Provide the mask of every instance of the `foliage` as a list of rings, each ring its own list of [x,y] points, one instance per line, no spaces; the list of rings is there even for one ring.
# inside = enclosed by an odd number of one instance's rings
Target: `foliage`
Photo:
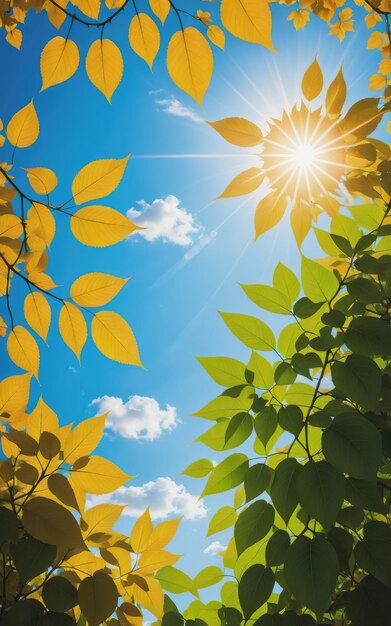
[[[211,79],[214,65],[213,47],[225,49],[225,31],[237,38],[275,50],[272,39],[272,0],[218,0],[219,12],[212,7],[212,12],[179,6],[172,0],[149,0],[148,8],[135,0],[107,0],[102,9],[100,0],[31,0],[22,3],[18,0],[4,0],[0,6],[0,27],[4,28],[7,41],[18,49],[22,43],[22,26],[29,10],[44,11],[54,27],[59,30],[67,19],[70,23],[66,36],[55,36],[46,45],[41,54],[42,89],[44,89],[67,80],[77,71],[80,61],[78,46],[70,37],[74,25],[96,28],[100,33],[90,46],[85,62],[88,76],[93,85],[99,89],[109,101],[121,81],[124,67],[123,54],[115,42],[103,35],[114,19],[125,21],[130,47],[151,69],[161,44],[160,30],[167,20],[171,33],[167,49],[167,69],[174,83],[201,104]],[[389,0],[354,0],[354,12],[347,0],[304,0],[292,10],[292,0],[277,0],[290,9],[286,19],[291,20],[296,30],[305,28],[312,15],[329,25],[329,35],[335,35],[341,42],[365,17],[365,24],[370,33],[367,45],[369,50],[378,49],[381,56],[377,73],[370,78],[370,90],[385,90],[386,97],[390,98],[389,77],[391,72],[389,15],[391,11]],[[131,21],[125,13],[130,9],[132,13]],[[211,23],[216,18],[222,25]]]

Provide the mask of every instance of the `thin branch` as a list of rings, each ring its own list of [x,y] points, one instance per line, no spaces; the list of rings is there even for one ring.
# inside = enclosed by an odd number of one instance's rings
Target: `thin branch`
[[[125,0],[124,4],[116,11],[111,15],[104,20],[100,21],[91,21],[84,19],[73,13],[72,13],[65,8],[60,5],[56,0],[49,0],[49,2],[73,20],[86,26],[89,27],[103,28],[106,25],[111,23],[116,17],[119,13],[123,11],[127,4],[128,4],[129,0]]]

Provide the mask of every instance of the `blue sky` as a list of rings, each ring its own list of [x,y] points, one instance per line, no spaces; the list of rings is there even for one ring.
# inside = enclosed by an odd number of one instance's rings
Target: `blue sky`
[[[0,104],[0,118],[5,122],[33,97],[41,124],[40,136],[34,147],[17,151],[15,162],[21,166],[48,166],[55,170],[60,181],[52,201],[69,198],[72,179],[80,168],[93,159],[132,155],[122,183],[105,203],[125,213],[142,200],[148,204],[171,195],[180,200],[179,208],[191,213],[194,229],[189,246],[160,240],[149,242],[138,235],[111,248],[95,249],[82,246],[71,235],[66,215],[58,218],[58,234],[51,248],[49,271],[59,285],[68,285],[81,274],[96,270],[133,278],[109,307],[123,315],[135,331],[145,369],[123,366],[107,360],[88,342],[83,352],[81,366],[58,338],[56,313],[49,337],[50,349],[41,349],[41,379],[44,399],[58,413],[63,423],[76,422],[97,413],[91,400],[104,396],[121,398],[123,402],[136,395],[154,399],[164,411],[167,403],[176,409],[177,426],[152,441],[129,439],[108,430],[98,451],[119,464],[126,471],[137,476],[131,484],[140,488],[137,498],[149,491],[142,485],[166,476],[181,486],[177,507],[189,506],[188,492],[195,497],[202,491],[202,482],[178,475],[191,461],[207,455],[218,461],[219,454],[191,442],[209,426],[206,422],[188,416],[219,392],[194,359],[194,355],[226,355],[247,359],[249,354],[225,328],[216,310],[258,313],[241,292],[237,282],[271,282],[272,271],[279,260],[296,269],[300,260],[286,221],[253,244],[253,214],[257,198],[214,201],[234,175],[254,161],[246,152],[225,143],[211,128],[197,118],[214,120],[229,116],[243,116],[260,123],[281,110],[286,100],[292,104],[298,95],[302,73],[317,54],[327,83],[333,78],[343,60],[350,101],[367,96],[368,77],[376,71],[377,52],[367,52],[364,24],[342,44],[327,34],[328,26],[312,17],[306,30],[296,33],[285,18],[290,11],[273,5],[274,24],[273,39],[279,54],[227,37],[226,53],[215,48],[215,72],[202,109],[172,84],[165,69],[165,37],[153,71],[130,50],[127,38],[130,11],[126,10],[104,33],[122,47],[126,73],[110,104],[88,81],[84,67],[85,54],[97,32],[75,24],[71,36],[79,45],[82,62],[77,74],[67,82],[40,93],[39,52],[56,33],[44,16],[28,15],[21,52],[0,41],[0,53],[6,73]],[[205,500],[208,516],[183,523],[172,549],[187,554],[178,565],[191,573],[218,560],[202,553],[211,541],[204,539],[209,516],[221,502],[232,503],[231,492],[221,498]],[[174,507],[173,496],[179,492],[173,483],[159,481],[160,496],[155,485],[149,486],[164,511]],[[164,111],[175,99],[193,113],[181,118]],[[210,158],[147,158],[166,154],[224,155]],[[176,27],[171,16],[166,23],[165,34]],[[133,521],[126,517],[120,527],[127,530]],[[190,499],[190,505],[200,512],[202,506]],[[60,34],[67,33],[68,24],[63,25]],[[35,383],[34,398],[40,390]],[[15,301],[22,294],[15,290]],[[22,176],[19,183],[28,186]]]

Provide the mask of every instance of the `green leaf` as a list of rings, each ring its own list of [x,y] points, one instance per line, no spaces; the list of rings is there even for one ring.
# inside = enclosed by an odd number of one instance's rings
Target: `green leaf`
[[[346,493],[345,497],[347,501],[354,505],[373,512],[384,513],[385,507],[382,498],[382,490],[374,481],[367,481],[349,477],[346,481]]]
[[[190,464],[181,474],[197,478],[201,478],[207,476],[213,469],[213,464],[211,460],[205,458],[196,461]]]
[[[295,315],[301,319],[305,319],[310,317],[316,313],[322,306],[322,302],[317,303],[313,302],[307,297],[301,297],[295,304],[293,310]]]
[[[389,589],[373,576],[370,575],[365,577],[349,595],[348,613],[353,621],[354,626],[367,626],[372,623],[378,626],[389,626],[391,611],[391,595]]]
[[[199,572],[196,576],[193,581],[195,589],[197,589],[209,587],[219,583],[223,579],[224,573],[222,569],[216,566],[208,566]]]
[[[299,502],[308,515],[321,523],[324,529],[328,530],[334,523],[336,519],[344,498],[345,490],[345,481],[343,475],[327,462],[323,461],[315,462],[309,461],[302,468],[297,478],[296,487]]]
[[[81,612],[87,620],[89,626],[98,626],[112,615],[117,605],[118,599],[118,593],[117,588],[111,576],[102,570],[98,570],[93,575],[83,578],[78,588],[78,598]]]
[[[270,312],[288,315],[291,313],[291,304],[289,298],[283,293],[276,288],[265,285],[261,285],[257,284],[247,285],[242,284],[241,287],[251,301],[261,308]]]
[[[37,626],[76,626],[74,619],[68,614],[52,612],[53,611],[48,611],[38,619]],[[85,620],[83,621],[80,620],[85,618],[80,618],[77,624],[79,626],[83,626],[86,624]]]
[[[42,591],[42,598],[47,608],[51,611],[62,613],[69,610],[78,604],[78,597],[76,588],[71,583],[69,580],[60,575],[51,577],[44,585]]]
[[[234,437],[239,434],[242,441],[245,441],[251,434],[253,430],[253,419],[249,413],[239,413],[232,417],[228,425],[225,436],[225,445]]]
[[[244,486],[246,497],[246,502],[250,501],[255,498],[266,490],[271,482],[272,476],[270,468],[264,463],[257,463],[249,468],[244,477]]]
[[[186,574],[177,568],[170,566],[160,568],[155,577],[160,583],[164,589],[172,593],[180,594],[181,593],[190,592],[197,596],[198,595],[194,588],[194,584],[191,578]]]
[[[389,356],[391,353],[391,325],[386,321],[376,317],[358,317],[352,320],[345,334],[345,342],[348,348],[354,352],[367,356],[379,355],[382,356]]]
[[[363,521],[364,517],[364,513],[362,509],[356,506],[349,506],[341,509],[337,517],[337,523],[345,527],[355,530],[360,526]]]
[[[333,273],[320,264],[304,257],[302,259],[302,284],[305,295],[314,303],[323,302],[331,300],[338,290],[339,286],[338,280]]]
[[[56,546],[45,544],[31,537],[25,537],[16,544],[12,552],[14,564],[18,572],[22,582],[27,582],[46,570],[52,565],[56,555]]]
[[[297,299],[300,293],[300,284],[294,272],[287,267],[283,263],[279,262],[276,267],[274,271],[273,278],[273,286],[287,296],[290,303],[291,304]]]
[[[242,608],[244,616],[247,620],[260,607],[269,599],[273,589],[275,580],[273,573],[270,568],[265,568],[263,565],[255,564],[245,571],[239,583],[239,596],[240,604]]]
[[[370,358],[356,354],[349,355],[345,362],[337,361],[331,366],[332,379],[336,388],[351,400],[367,410],[377,411],[379,402],[382,382],[380,369]]]
[[[232,526],[236,522],[237,516],[236,510],[230,506],[223,506],[214,514],[209,524],[208,529],[207,536],[210,536],[216,533],[224,530]]]
[[[384,296],[376,283],[372,280],[360,276],[347,283],[347,289],[349,294],[356,300],[357,300],[363,304],[369,304],[382,302],[384,300]]]
[[[287,458],[280,462],[276,468],[273,482],[270,489],[270,495],[273,503],[277,511],[287,524],[291,516],[298,505],[298,499],[296,491],[296,483],[301,467],[297,460],[292,458]]]
[[[235,453],[225,459],[213,469],[204,489],[202,495],[207,495],[219,493],[229,490],[239,485],[243,480],[248,468],[249,464],[247,456],[241,453]]]
[[[16,542],[18,538],[19,522],[17,516],[13,511],[2,506],[0,509],[0,545],[6,542]]]
[[[348,209],[359,226],[371,231],[377,228],[379,225],[383,216],[384,212],[383,208],[381,206],[373,204],[361,204],[359,205],[352,205],[348,207]]]
[[[225,313],[221,312],[220,315],[233,334],[245,345],[253,350],[268,351],[273,350],[276,345],[274,334],[266,324],[257,318],[249,315],[230,313]]]
[[[255,352],[252,352],[248,366],[248,370],[254,373],[253,385],[259,389],[269,389],[273,385],[274,381],[273,368],[271,364],[262,356]]]
[[[286,326],[280,333],[278,341],[278,349],[281,354],[285,357],[291,357],[296,351],[296,343],[298,339],[302,334],[302,330],[299,325],[295,322]]]
[[[296,436],[298,435],[302,427],[303,423],[303,415],[301,409],[295,405],[288,405],[280,408],[278,414],[278,422],[280,427]]]
[[[202,366],[210,376],[216,383],[225,387],[231,387],[237,385],[243,384],[246,382],[245,373],[245,365],[238,360],[226,357],[197,357],[197,359]]]
[[[236,547],[239,555],[247,548],[260,540],[266,536],[273,524],[275,515],[273,507],[264,500],[258,500],[253,503],[240,514],[236,522],[234,532]]]
[[[338,559],[335,551],[331,544],[321,535],[317,535],[312,539],[303,536],[299,537],[293,542],[288,551],[285,559],[284,572],[288,588],[299,602],[313,611],[320,619],[328,607],[329,601],[337,580],[339,569]]]
[[[280,529],[275,531],[269,540],[266,547],[266,564],[271,567],[282,565],[285,559],[285,557],[290,545],[290,535],[285,531]]]
[[[44,611],[44,607],[41,603],[34,599],[24,599],[23,601],[15,603],[3,618],[1,622],[2,626],[36,626]]]
[[[240,412],[246,412],[250,409],[253,402],[253,389],[246,385],[237,396],[230,395],[226,394],[218,396],[196,412],[193,416],[205,418],[205,419],[216,420],[225,417],[230,418]]]
[[[334,527],[328,534],[328,539],[334,548],[337,554],[341,571],[350,571],[349,562],[352,554],[353,548],[353,537],[351,533],[339,527]]]
[[[374,479],[378,468],[382,462],[382,448],[381,437],[375,426],[366,419],[355,413],[342,414],[335,417],[331,425],[323,431],[322,442],[323,451],[326,460],[339,470],[355,478],[364,479]]]
[[[355,555],[359,566],[366,571],[374,576],[391,589],[391,528],[385,523],[378,521],[370,521],[363,528],[364,538],[355,545]]]
[[[273,406],[265,406],[255,417],[254,422],[254,426],[257,436],[262,443],[266,447],[269,441],[276,430],[278,425],[277,413]]]

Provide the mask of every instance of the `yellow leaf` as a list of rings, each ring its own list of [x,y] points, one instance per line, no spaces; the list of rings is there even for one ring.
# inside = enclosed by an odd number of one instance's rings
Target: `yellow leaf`
[[[156,551],[152,550],[147,550],[141,554],[138,563],[137,574],[146,575],[154,574],[158,570],[163,567],[174,565],[180,557],[179,555],[172,554],[164,550],[160,550]]]
[[[80,361],[80,355],[87,338],[87,328],[84,317],[80,310],[73,304],[64,302],[64,304],[60,311],[59,320],[59,329],[61,336],[65,343],[74,353]]]
[[[126,474],[114,464],[105,458],[97,456],[92,456],[84,466],[80,469],[71,471],[71,482],[85,491],[94,494],[105,494],[113,491],[124,485],[132,477]]]
[[[98,626],[104,623],[106,619],[110,617],[116,608],[118,600],[118,593],[115,583],[108,573],[101,571],[96,571],[93,575],[82,580],[78,589],[78,597],[80,608],[87,621],[89,626]]]
[[[146,61],[151,70],[155,58],[160,46],[160,32],[154,21],[145,13],[138,13],[131,19],[129,30],[129,39],[130,45],[136,54]]]
[[[38,236],[47,246],[50,246],[55,234],[56,226],[55,220],[52,211],[45,205],[40,203],[34,202],[28,212],[26,226],[28,238],[30,238],[33,234]]]
[[[80,306],[87,307],[92,307],[103,306],[113,299],[129,279],[123,279],[103,273],[97,272],[86,274],[78,278],[72,285],[70,291],[71,298]]]
[[[15,28],[14,29],[8,32],[6,36],[6,41],[11,44],[14,48],[20,49],[22,42],[22,32]]]
[[[208,27],[207,34],[208,38],[217,46],[222,49],[224,49],[225,45],[225,35],[222,29],[216,25],[211,25]]]
[[[42,81],[42,91],[52,86],[63,82],[71,78],[78,68],[79,64],[79,51],[75,42],[60,36],[56,36],[48,42],[41,52],[40,65]]]
[[[221,119],[215,122],[208,122],[209,125],[221,135],[224,139],[232,144],[242,147],[253,147],[260,144],[262,140],[262,133],[258,126],[244,118],[235,117]]]
[[[72,464],[80,458],[90,455],[98,445],[103,435],[106,416],[106,414],[84,420],[73,429],[68,436],[65,441],[63,448],[64,459],[67,463]]]
[[[107,311],[99,311],[93,318],[91,328],[91,334],[97,348],[106,356],[111,359],[122,363],[142,366],[140,359],[137,344],[133,332],[125,320],[118,313]]]
[[[289,20],[293,20],[294,26],[296,30],[303,29],[304,29],[310,18],[310,14],[309,11],[297,10],[293,10],[289,15],[287,19]]]
[[[50,2],[46,1],[43,7],[46,11],[49,20],[55,28],[59,29],[65,20],[67,16],[65,12],[61,10],[61,9]],[[65,8],[68,3],[68,0],[57,0],[57,4],[61,7]]]
[[[43,167],[37,167],[33,168],[25,168],[27,175],[28,179],[33,190],[37,193],[43,195],[47,195],[53,191],[56,186],[58,181],[55,173],[51,169]]]
[[[0,237],[5,237],[15,239],[19,238],[23,231],[23,228],[21,220],[18,216],[11,213],[7,213],[0,216]]]
[[[78,8],[85,15],[97,21],[99,15],[100,7],[100,0],[71,0],[72,4]]]
[[[37,287],[46,291],[56,287],[55,283],[50,276],[38,270],[34,270],[31,272],[29,272],[28,277],[30,281]]]
[[[75,177],[72,184],[72,193],[76,204],[81,204],[97,198],[107,196],[115,190],[122,179],[129,157],[129,156],[122,159],[104,159],[91,162],[82,168]]]
[[[133,527],[132,531],[130,535],[130,544],[134,553],[139,554],[147,550],[150,544],[151,539],[153,531],[153,527],[149,509],[149,506],[142,515],[138,518]]]
[[[261,184],[264,178],[264,176],[261,169],[257,168],[250,168],[242,172],[233,179],[219,197],[219,198],[234,197],[248,194],[256,190]]]
[[[37,139],[39,135],[39,122],[33,102],[32,100],[30,103],[18,111],[11,119],[7,127],[7,137],[10,143],[15,147],[24,148],[33,144]]]
[[[27,423],[27,433],[38,441],[42,432],[46,431],[57,434],[59,428],[59,424],[57,416],[51,408],[43,401],[42,397],[40,397],[35,407],[29,416]]]
[[[310,66],[309,66],[304,74],[302,81],[302,90],[303,94],[308,101],[312,101],[321,93],[323,86],[323,75],[316,57]]]
[[[300,248],[304,240],[308,234],[310,230],[312,223],[312,215],[309,207],[302,202],[293,208],[290,215],[290,219],[292,228],[297,244]]]
[[[182,518],[172,520],[164,521],[157,525],[153,530],[148,548],[150,550],[160,550],[163,548],[172,540],[176,533],[179,524]]]
[[[85,535],[87,538],[96,533],[105,533],[110,531],[121,515],[125,507],[121,505],[111,504],[99,504],[84,512],[82,520],[83,518],[82,529],[86,525]]]
[[[376,90],[383,89],[385,88],[387,84],[387,80],[386,76],[379,74],[375,74],[370,77],[370,81],[369,88],[371,90]]]
[[[285,197],[278,196],[277,193],[272,193],[263,198],[256,207],[255,216],[255,227],[256,239],[262,234],[269,230],[279,223],[285,212],[287,204],[287,201]]]
[[[132,591],[135,601],[139,603],[143,607],[149,611],[159,619],[161,619],[163,615],[164,593],[159,583],[153,577],[147,577],[146,579],[148,590],[146,591],[137,585],[133,585]]]
[[[107,8],[112,9],[117,9],[123,6],[125,2],[125,0],[106,0],[105,5],[106,3]]]
[[[209,85],[213,71],[213,53],[205,37],[195,27],[189,27],[175,33],[171,38],[168,46],[167,57],[167,68],[170,76],[176,85],[196,100],[201,106],[204,95]]]
[[[121,52],[114,42],[109,39],[98,39],[92,43],[88,51],[86,59],[86,69],[88,77],[95,87],[103,93],[109,102],[111,102],[111,97],[121,81],[123,73],[123,61]]]
[[[331,83],[327,91],[325,101],[327,110],[330,116],[337,117],[340,113],[342,109],[345,102],[347,89],[346,87],[346,83],[343,76],[342,66],[334,79]]]
[[[121,213],[111,208],[103,206],[90,206],[81,209],[74,214],[71,219],[71,229],[74,236],[83,244],[96,247],[103,247],[115,244],[121,241],[135,231],[141,228],[137,226]]]
[[[83,511],[85,504],[85,494],[71,486],[69,480],[65,475],[58,473],[54,473],[49,476],[47,483],[48,489],[44,496],[49,497],[53,496],[63,504],[78,511]]]
[[[275,51],[271,38],[272,20],[270,9],[267,0],[222,0],[220,9],[222,24],[228,31],[237,37],[246,41],[260,44],[273,51]]]
[[[22,369],[32,372],[38,380],[39,361],[40,361],[38,345],[32,335],[22,326],[15,326],[8,336],[7,343],[7,350],[10,357],[15,364]]]
[[[0,414],[7,413],[11,414],[12,412],[21,411],[25,411],[29,397],[31,374],[27,374],[17,375],[8,377],[0,381]]]
[[[41,292],[35,291],[31,291],[26,297],[24,301],[24,314],[27,322],[34,331],[45,341],[49,330],[51,319],[51,308],[45,296]]]
[[[382,113],[378,110],[379,98],[365,98],[353,104],[346,114],[344,118],[341,122],[341,128],[344,138],[347,143],[355,143],[360,139],[364,138],[375,130],[381,119]]]
[[[43,497],[35,497],[27,502],[23,507],[23,525],[27,532],[36,539],[45,543],[58,546],[64,548],[72,548],[83,547],[84,544],[80,530],[76,520],[72,513],[62,506],[54,501]]]
[[[151,9],[155,15],[159,18],[163,25],[169,13],[170,8],[170,4],[169,0],[149,0],[150,5]]]

